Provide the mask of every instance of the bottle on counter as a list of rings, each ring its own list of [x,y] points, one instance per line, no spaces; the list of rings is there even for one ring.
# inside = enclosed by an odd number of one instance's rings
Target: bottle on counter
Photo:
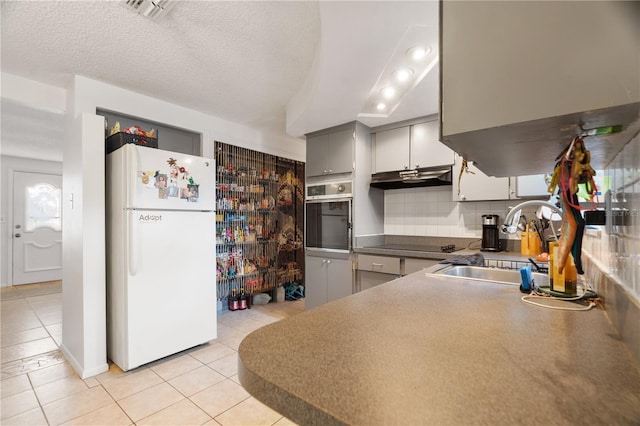
[[[229,300],[229,310],[231,311],[235,311],[239,309],[239,303],[238,298],[236,294],[236,290],[232,288],[231,295],[228,300]]]
[[[242,310],[247,309],[247,295],[245,294],[244,287],[241,287],[240,289],[239,304],[239,309]]]

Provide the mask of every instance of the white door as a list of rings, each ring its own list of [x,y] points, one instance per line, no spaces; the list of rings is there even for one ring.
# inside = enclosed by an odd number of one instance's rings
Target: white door
[[[61,197],[62,179],[60,175],[15,171],[13,177],[13,285],[58,280],[62,279],[62,240]]]

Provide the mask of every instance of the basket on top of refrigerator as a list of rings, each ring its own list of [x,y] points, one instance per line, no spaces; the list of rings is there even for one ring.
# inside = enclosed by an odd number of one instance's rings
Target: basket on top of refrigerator
[[[145,131],[138,126],[132,126],[121,130],[119,122],[116,122],[114,126],[110,130],[109,135],[106,139],[106,153],[108,154],[122,146],[129,143],[154,148],[158,148],[157,129],[150,129],[149,131]]]

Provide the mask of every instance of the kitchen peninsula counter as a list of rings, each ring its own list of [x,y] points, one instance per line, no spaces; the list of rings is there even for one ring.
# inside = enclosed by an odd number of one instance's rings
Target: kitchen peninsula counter
[[[640,420],[640,371],[601,308],[583,312],[561,311],[541,308],[523,303],[517,286],[430,275],[418,272],[405,277],[330,303],[256,330],[244,339],[239,348],[239,377],[242,384],[253,396],[299,424],[410,425],[437,424],[637,424]]]

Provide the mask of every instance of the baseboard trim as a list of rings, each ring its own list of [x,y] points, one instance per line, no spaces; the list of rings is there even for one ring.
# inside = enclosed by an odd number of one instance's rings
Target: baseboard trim
[[[83,380],[105,372],[109,369],[108,362],[91,368],[84,368],[64,345],[65,344],[61,344],[60,349],[67,360],[72,367],[80,377]]]

